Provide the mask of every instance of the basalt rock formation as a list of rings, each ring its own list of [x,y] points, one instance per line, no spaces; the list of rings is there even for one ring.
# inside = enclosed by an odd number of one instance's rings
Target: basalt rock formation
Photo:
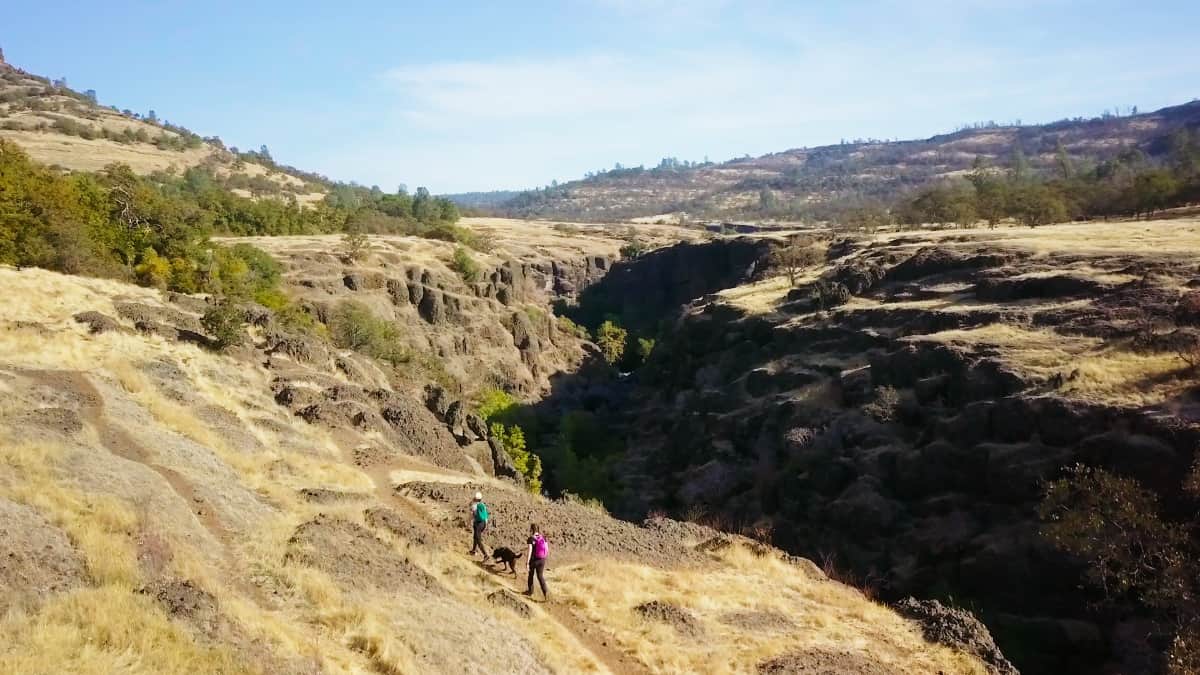
[[[1104,665],[1137,671],[1154,667],[1143,659],[1146,643],[1118,619],[1091,611],[1091,596],[1080,589],[1081,567],[1041,538],[1037,510],[1043,484],[1079,461],[1138,479],[1174,504],[1200,441],[1196,380],[1167,346],[1192,316],[1188,285],[1198,273],[1186,243],[1174,241],[1170,224],[1158,224],[1164,247],[1140,252],[1087,247],[1104,225],[1010,234],[896,236],[832,243],[815,280],[791,290],[780,280],[748,284],[746,270],[767,265],[772,242],[746,238],[699,246],[681,246],[618,265],[611,276],[592,288],[599,311],[670,318],[647,365],[622,385],[629,394],[605,399],[627,434],[625,458],[614,474],[622,487],[614,512],[633,519],[655,511],[706,519],[727,528],[769,533],[771,542],[793,553],[834,562],[887,597],[952,598],[975,609],[993,630],[1003,651],[1024,672],[1094,672]],[[842,294],[837,304],[826,301],[833,286]]]

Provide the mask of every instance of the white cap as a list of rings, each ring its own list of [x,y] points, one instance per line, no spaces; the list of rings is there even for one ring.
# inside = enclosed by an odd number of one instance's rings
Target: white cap
[[[480,501],[482,500],[482,493],[478,491],[475,494],[475,500]]]

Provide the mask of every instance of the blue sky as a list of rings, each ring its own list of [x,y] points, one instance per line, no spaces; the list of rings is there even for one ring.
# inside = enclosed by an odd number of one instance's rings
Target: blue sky
[[[341,179],[384,187],[427,185],[434,192],[531,187],[605,167],[656,163],[663,156],[720,160],[860,137],[921,138],[981,119],[1045,121],[1134,105],[1144,111],[1200,97],[1200,1],[967,0],[802,2],[737,2],[718,0],[565,0],[558,2],[466,2],[413,5],[391,1],[195,2],[104,2],[21,2],[5,7],[0,42],[10,62],[41,75],[66,78],[75,89],[96,89],[102,103],[146,111],[242,148],[267,144],[278,160]]]

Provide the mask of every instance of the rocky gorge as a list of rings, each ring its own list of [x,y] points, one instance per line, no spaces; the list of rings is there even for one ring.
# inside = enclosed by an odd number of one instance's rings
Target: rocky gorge
[[[587,405],[625,435],[625,450],[612,472],[620,487],[609,507],[626,519],[662,512],[752,534],[795,554],[826,561],[884,598],[935,597],[975,611],[989,625],[1006,655],[1024,672],[1148,672],[1163,666],[1152,654],[1163,638],[1137,613],[1098,609],[1094,592],[1082,586],[1082,562],[1055,550],[1041,534],[1038,507],[1046,483],[1077,463],[1106,468],[1152,488],[1170,509],[1192,508],[1179,486],[1200,444],[1198,382],[1172,346],[1193,338],[1199,269],[1189,247],[1196,228],[1170,223],[1062,226],[1035,231],[936,232],[827,240],[825,259],[792,287],[770,270],[774,251],[789,245],[785,237],[732,238],[705,244],[682,244],[621,263],[582,295],[581,316],[619,315],[630,326],[657,326],[658,341],[647,364],[625,379],[562,387],[561,408]],[[1133,234],[1156,243],[1140,249],[1108,245],[1108,238]]]

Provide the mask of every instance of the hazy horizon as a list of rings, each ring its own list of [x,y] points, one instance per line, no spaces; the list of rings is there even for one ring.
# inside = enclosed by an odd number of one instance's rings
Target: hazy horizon
[[[1189,32],[1200,15],[1200,7],[1182,2],[1140,3],[1004,0],[932,1],[908,5],[884,0],[806,9],[770,2],[583,0],[562,5],[524,4],[519,8],[470,3],[449,8],[397,8],[381,2],[352,8],[304,2],[246,7],[229,3],[167,8],[119,1],[95,8],[54,2],[10,8],[0,42],[9,62],[40,75],[65,78],[75,90],[96,89],[102,103],[161,117],[247,150],[265,144],[280,162],[392,191],[398,184],[423,185],[438,193],[529,188],[622,163],[654,165],[663,157],[716,161],[862,137],[918,139],[981,120],[1043,122],[1138,106],[1143,112],[1190,101],[1200,92],[1200,49]],[[52,22],[58,39],[38,38]]]

